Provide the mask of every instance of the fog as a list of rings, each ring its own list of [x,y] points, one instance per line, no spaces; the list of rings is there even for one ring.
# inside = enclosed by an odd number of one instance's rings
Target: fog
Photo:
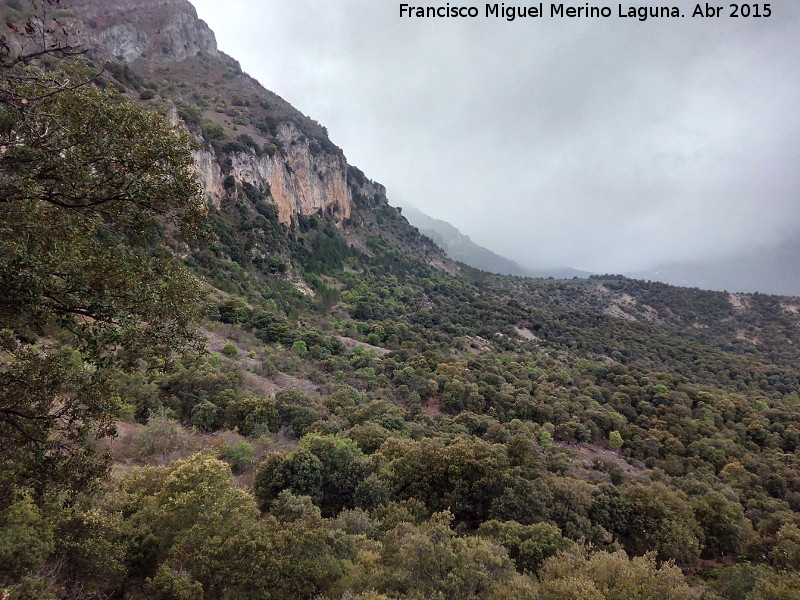
[[[528,267],[569,266],[596,272],[624,272],[700,258],[714,260],[796,236],[800,226],[800,2],[774,1],[770,18],[690,18],[695,3],[678,3],[686,18],[637,20],[616,18],[617,4],[609,4],[615,16],[607,19],[419,19],[399,17],[399,3],[386,0],[192,0],[200,16],[214,29],[221,49],[240,61],[244,70],[329,129],[331,140],[343,149],[349,162],[386,186],[392,205],[414,205],[429,215],[450,222],[479,243]]]

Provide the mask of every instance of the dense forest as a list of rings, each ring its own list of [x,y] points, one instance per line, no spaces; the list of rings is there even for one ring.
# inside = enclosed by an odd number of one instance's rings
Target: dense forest
[[[346,169],[350,214],[315,209],[282,221],[271,186],[254,184],[235,167],[245,157],[292,155],[279,131],[289,122],[316,155],[343,158],[322,127],[273,96],[264,96],[231,60],[198,55],[173,63],[123,62],[90,47],[78,31],[102,26],[81,20],[80,7],[103,3],[9,0],[0,4],[7,27],[0,43],[0,591],[2,599],[155,599],[508,600],[603,599],[791,600],[800,597],[800,298],[701,291],[610,275],[567,280],[496,276],[452,261],[387,203],[379,187],[354,166]],[[214,199],[199,183],[193,155],[202,147],[222,165],[223,185]]]

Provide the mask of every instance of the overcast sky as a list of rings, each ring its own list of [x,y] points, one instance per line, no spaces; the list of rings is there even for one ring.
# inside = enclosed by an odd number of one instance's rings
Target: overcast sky
[[[771,2],[771,18],[729,18],[729,3],[710,3],[724,7],[724,18],[690,18],[695,3],[676,2],[687,14],[683,19],[618,19],[616,3],[608,3],[614,16],[606,19],[443,19],[400,19],[396,0],[192,0],[200,15],[216,33],[220,49],[239,60],[244,70],[329,129],[330,137],[367,176],[386,185],[391,205],[413,204],[430,215],[450,222],[478,242],[527,266],[567,266],[600,272],[624,272],[697,257],[718,258],[800,232],[800,3],[793,0]],[[482,7],[483,2],[450,3]]]

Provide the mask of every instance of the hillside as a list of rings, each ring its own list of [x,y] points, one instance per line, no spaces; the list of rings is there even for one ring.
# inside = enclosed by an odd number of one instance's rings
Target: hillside
[[[608,275],[563,280],[492,274],[454,261],[388,203],[387,190],[349,163],[321,125],[260,85],[217,49],[213,34],[186,0],[74,1],[57,7],[60,22],[93,49],[79,56],[93,76],[54,53],[18,66],[5,53],[0,102],[0,172],[8,200],[0,210],[0,440],[0,594],[11,598],[137,599],[324,598],[343,600],[502,598],[768,599],[797,597],[800,588],[800,300],[790,297],[705,291]],[[4,18],[24,23],[27,2],[3,2]],[[51,87],[52,94],[33,94],[25,85]]]
[[[472,267],[493,273],[527,276],[532,275],[517,264],[475,243],[456,228],[447,222],[433,218],[412,207],[405,207],[402,212],[412,226],[417,227],[421,233],[429,237],[435,242],[453,259],[464,263]]]
[[[533,270],[523,267],[511,260],[503,257],[475,243],[451,224],[441,220],[435,219],[412,207],[408,206],[403,209],[403,213],[411,225],[417,227],[423,235],[429,237],[445,251],[449,257],[474,268],[492,273],[543,278],[551,277],[560,278],[587,277],[590,273],[568,268],[557,268]]]

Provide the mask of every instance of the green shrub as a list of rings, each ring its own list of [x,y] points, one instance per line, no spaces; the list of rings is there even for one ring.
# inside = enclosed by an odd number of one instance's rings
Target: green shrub
[[[234,443],[226,443],[221,446],[219,450],[219,457],[231,465],[231,469],[235,474],[239,474],[245,471],[256,462],[253,455],[254,451],[253,445],[244,439]]]
[[[211,140],[221,140],[225,138],[226,134],[225,129],[221,125],[214,123],[207,123],[202,126],[202,131],[205,138]]]

